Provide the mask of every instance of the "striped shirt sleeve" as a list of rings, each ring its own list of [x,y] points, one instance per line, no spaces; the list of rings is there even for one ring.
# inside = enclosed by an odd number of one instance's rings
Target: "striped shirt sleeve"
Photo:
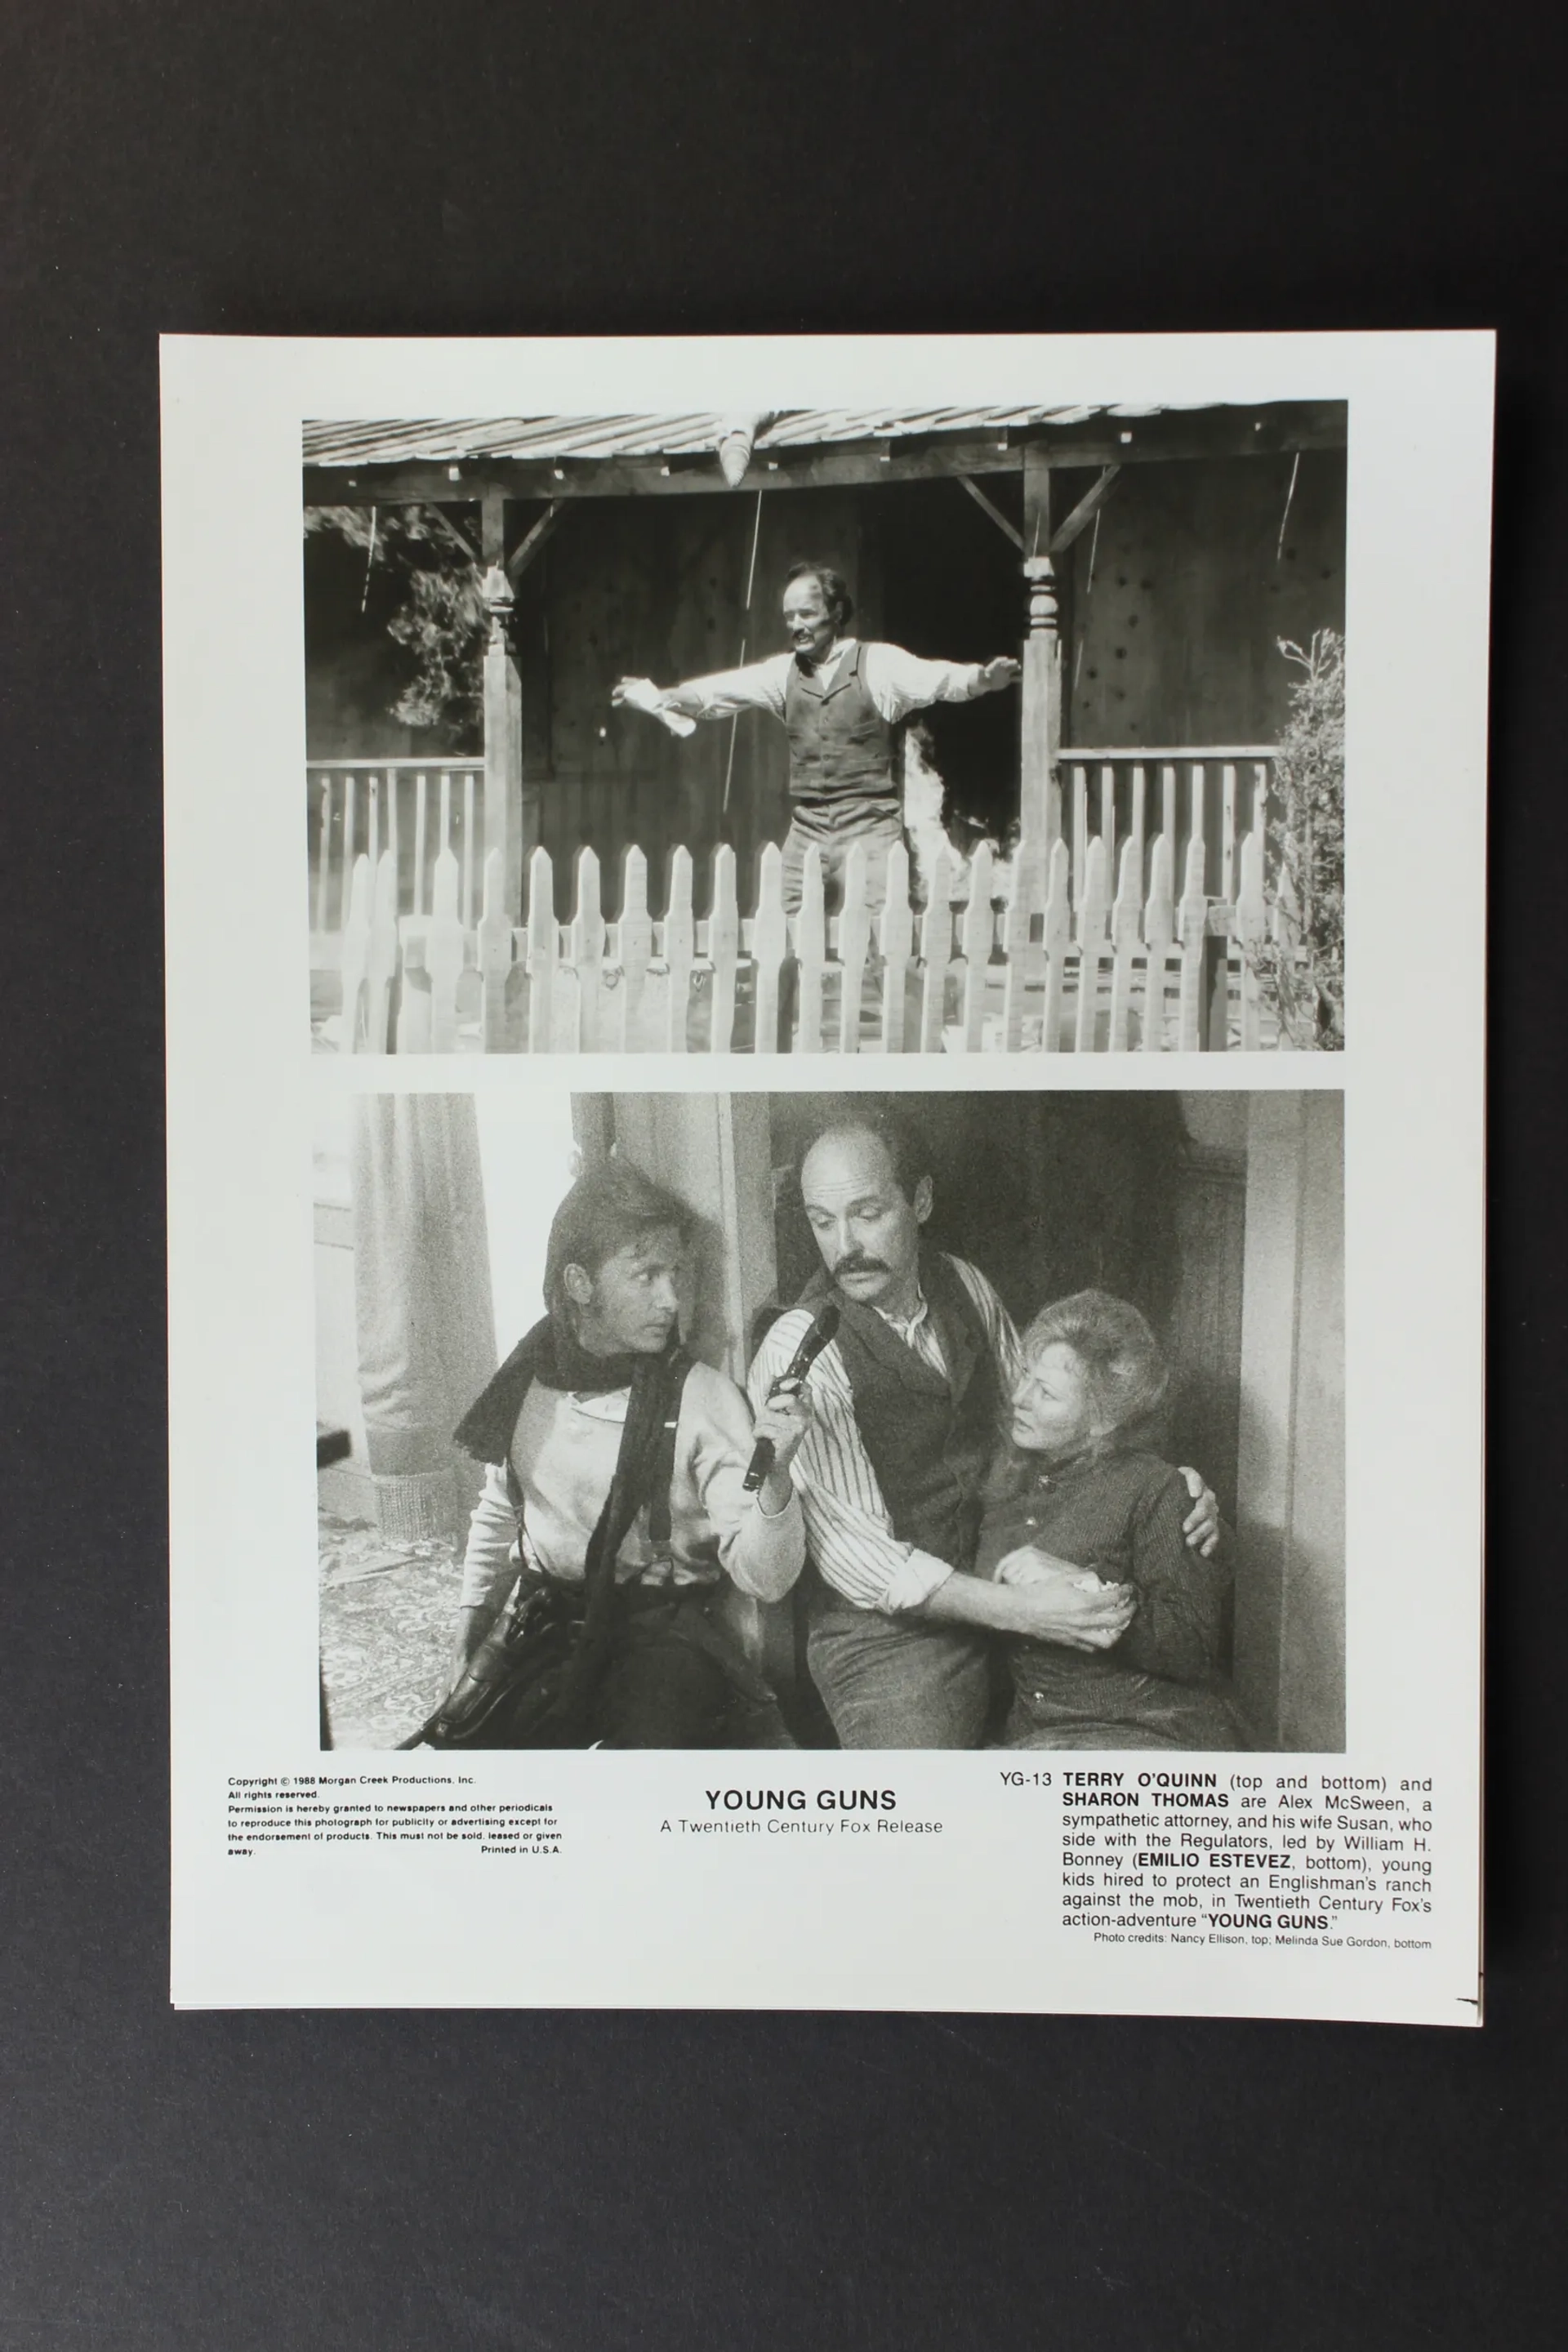
[[[792,1475],[802,1501],[809,1552],[824,1580],[854,1606],[891,1614],[918,1611],[953,1572],[953,1565],[899,1538],[855,1419],[852,1389],[839,1349],[833,1342],[817,1358],[805,1384],[815,1411],[811,1426],[792,1465]],[[1017,1340],[1009,1318],[988,1281],[973,1268],[954,1258],[952,1262],[981,1317],[1001,1380],[1010,1388],[1016,1377]],[[753,1402],[760,1404],[792,1357],[812,1319],[808,1309],[795,1309],[777,1319],[761,1344],[748,1382]]]

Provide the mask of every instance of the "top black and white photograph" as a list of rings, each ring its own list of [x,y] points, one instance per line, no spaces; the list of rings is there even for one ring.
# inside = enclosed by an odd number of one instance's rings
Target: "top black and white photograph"
[[[319,1053],[1335,1052],[1345,1044],[1343,898],[1347,404],[1274,401],[1254,406],[1125,404],[309,421],[304,429],[303,597],[312,1043]]]

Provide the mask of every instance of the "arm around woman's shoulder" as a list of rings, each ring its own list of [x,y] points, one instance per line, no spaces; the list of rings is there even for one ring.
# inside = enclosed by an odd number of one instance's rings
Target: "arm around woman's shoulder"
[[[1184,1683],[1206,1682],[1220,1673],[1225,1615],[1231,1573],[1221,1558],[1205,1558],[1187,1543],[1182,1528],[1193,1505],[1182,1473],[1149,1455],[1147,1475],[1133,1504],[1131,1519],[1132,1580],[1139,1596],[1137,1612],[1117,1654],[1137,1669]]]

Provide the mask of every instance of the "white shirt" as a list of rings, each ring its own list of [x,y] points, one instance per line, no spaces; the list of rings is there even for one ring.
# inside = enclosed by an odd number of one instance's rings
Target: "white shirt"
[[[863,645],[860,675],[874,707],[885,720],[895,726],[913,711],[938,702],[963,702],[979,695],[982,665],[926,660],[889,644],[868,642]],[[752,665],[682,683],[679,692],[700,699],[700,716],[706,719],[722,718],[748,709],[763,709],[783,719],[789,676],[797,657],[791,651]],[[826,691],[857,639],[843,638],[816,673]]]
[[[671,1533],[668,1546],[657,1549],[649,1538],[646,1506],[626,1533],[617,1560],[617,1581],[680,1585],[714,1582],[726,1572],[741,1590],[762,1601],[778,1600],[791,1589],[805,1560],[804,1526],[798,1497],[772,1517],[742,1486],[753,1444],[749,1406],[731,1381],[700,1362],[689,1372],[681,1396],[670,1498]],[[589,1540],[609,1491],[629,1402],[629,1389],[592,1396],[553,1390],[536,1381],[527,1393],[511,1443],[511,1463],[524,1496],[521,1563],[564,1582],[582,1582]],[[498,1606],[518,1571],[518,1526],[503,1465],[491,1465],[470,1522],[460,1600],[462,1607]]]
[[[825,1580],[855,1606],[893,1613],[919,1610],[954,1571],[954,1565],[899,1539],[857,1423],[848,1372],[837,1342],[831,1342],[817,1358],[805,1381],[815,1408],[813,1422],[790,1467],[802,1503],[808,1549]],[[1004,1397],[1011,1394],[1020,1374],[1022,1356],[1015,1327],[985,1276],[962,1259],[948,1257],[982,1319]],[[813,1309],[801,1307],[779,1318],[762,1341],[748,1379],[749,1392],[759,1404],[784,1370],[812,1320]],[[923,1297],[908,1322],[885,1314],[882,1319],[933,1370],[946,1371],[936,1328]]]

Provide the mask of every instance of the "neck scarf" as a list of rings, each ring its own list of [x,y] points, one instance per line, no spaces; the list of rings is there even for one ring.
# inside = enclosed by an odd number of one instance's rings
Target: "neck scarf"
[[[504,1361],[455,1431],[455,1442],[476,1459],[497,1465],[506,1461],[520,1412],[534,1380],[558,1391],[584,1395],[603,1395],[636,1386],[639,1371],[668,1359],[639,1353],[600,1356],[584,1349],[563,1319],[549,1315],[533,1327]]]

